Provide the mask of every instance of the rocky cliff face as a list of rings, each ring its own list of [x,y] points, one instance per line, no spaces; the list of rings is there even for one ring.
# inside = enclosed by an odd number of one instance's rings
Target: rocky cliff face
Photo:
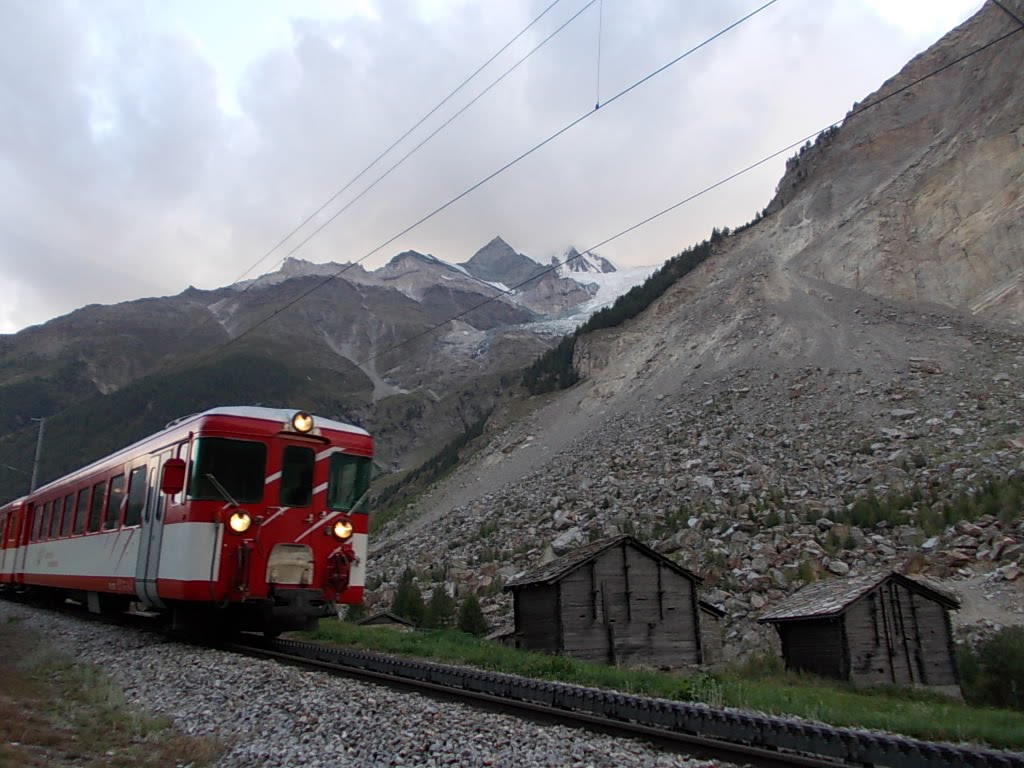
[[[1019,323],[1024,317],[1021,288],[1024,271],[1024,88],[1020,73],[1024,68],[1020,41],[1014,37],[891,98],[887,97],[967,52],[1012,31],[1019,23],[993,3],[986,3],[977,16],[949,34],[941,43],[912,60],[901,72],[857,105],[841,129],[792,163],[769,210],[779,210],[780,228],[794,231],[784,257],[801,273],[879,296],[907,301],[938,302],[983,316]]]
[[[1024,404],[1019,387],[1024,358],[1018,283],[1024,251],[1020,133],[1024,114],[1024,33],[1020,33],[872,109],[861,112],[793,160],[763,221],[721,241],[715,253],[635,320],[577,340],[575,362],[584,382],[535,406],[534,415],[508,424],[496,418],[473,459],[409,513],[410,522],[380,538],[369,570],[382,580],[377,599],[385,600],[401,568],[413,563],[429,589],[431,567],[448,564],[448,588],[485,594],[493,621],[509,620],[510,606],[498,589],[502,580],[556,552],[617,531],[633,533],[707,577],[709,595],[727,607],[727,648],[734,654],[765,647],[772,634],[753,623],[762,609],[812,578],[836,578],[887,566],[922,571],[972,595],[1004,595],[1003,620],[1022,621],[1019,580],[1024,527],[1015,498],[1024,480]],[[867,99],[867,103],[1013,29],[1016,22],[991,2]]]

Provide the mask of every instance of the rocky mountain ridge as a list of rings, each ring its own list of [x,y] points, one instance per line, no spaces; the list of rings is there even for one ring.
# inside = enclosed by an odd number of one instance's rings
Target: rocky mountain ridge
[[[715,253],[633,321],[577,339],[573,364],[584,380],[570,390],[530,403],[536,409],[527,419],[494,418],[472,457],[379,537],[369,567],[380,583],[372,599],[385,603],[401,570],[412,565],[424,588],[482,594],[493,622],[510,621],[510,604],[499,588],[503,580],[553,554],[609,533],[630,532],[706,577],[707,595],[726,607],[727,647],[734,655],[764,647],[775,635],[754,622],[765,606],[808,581],[894,567],[938,577],[971,598],[964,614],[972,623],[989,596],[1000,621],[1022,623],[1021,491],[1024,474],[1024,336],[1014,280],[1024,265],[1024,84],[1024,35],[1020,33],[849,119],[792,160],[764,219],[720,241]],[[974,17],[916,58],[866,102],[878,99],[1014,29],[1012,18],[989,2]]]
[[[558,274],[495,238],[462,266],[413,251],[402,252],[374,271],[357,264],[316,264],[287,258],[279,270],[255,280],[213,290],[188,289],[177,296],[147,299],[110,306],[90,306],[19,333],[0,337],[0,464],[17,468],[30,462],[36,433],[31,418],[50,417],[47,431],[53,450],[43,453],[42,478],[53,477],[158,428],[176,416],[226,402],[298,403],[327,416],[360,423],[375,431],[382,468],[397,469],[420,462],[494,406],[503,380],[510,380],[559,337],[546,323],[569,312],[582,312],[598,291],[598,285]],[[28,474],[0,470],[0,498],[20,494]],[[259,368],[264,359],[269,374],[240,381],[241,372]],[[523,274],[534,279],[515,291],[507,291]],[[113,422],[109,429],[89,430],[86,422]],[[84,445],[85,456],[63,446]]]

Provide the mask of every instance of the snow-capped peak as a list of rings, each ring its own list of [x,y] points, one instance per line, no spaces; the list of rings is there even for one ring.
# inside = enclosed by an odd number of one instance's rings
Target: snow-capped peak
[[[604,274],[616,272],[616,267],[607,259],[593,252],[587,252],[580,254],[574,247],[570,247],[561,257],[552,256],[551,265],[557,266],[559,275],[563,277],[569,277],[581,274]]]

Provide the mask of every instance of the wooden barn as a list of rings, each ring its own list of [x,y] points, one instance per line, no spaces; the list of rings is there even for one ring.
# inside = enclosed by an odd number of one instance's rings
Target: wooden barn
[[[706,664],[713,664],[723,660],[724,636],[722,623],[726,615],[725,611],[718,606],[703,600],[699,600],[698,605],[700,613],[700,629],[702,645],[702,661]]]
[[[631,537],[619,536],[591,543],[510,580],[504,589],[513,593],[515,618],[514,643],[517,647],[568,655],[591,661],[620,665],[649,665],[668,669],[701,663],[702,656],[698,599],[699,577]]]
[[[960,695],[949,610],[960,608],[955,598],[916,579],[892,571],[855,578],[830,580],[809,585],[799,590],[760,618],[760,622],[774,625],[779,634],[787,668],[802,670],[863,685],[903,685],[928,686],[952,695]]]

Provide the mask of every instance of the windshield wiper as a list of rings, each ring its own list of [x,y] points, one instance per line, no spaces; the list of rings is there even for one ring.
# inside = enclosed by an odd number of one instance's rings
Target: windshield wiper
[[[207,473],[206,477],[214,487],[231,506],[235,507],[239,507],[240,505],[231,495],[227,490],[216,478],[212,473]]]

